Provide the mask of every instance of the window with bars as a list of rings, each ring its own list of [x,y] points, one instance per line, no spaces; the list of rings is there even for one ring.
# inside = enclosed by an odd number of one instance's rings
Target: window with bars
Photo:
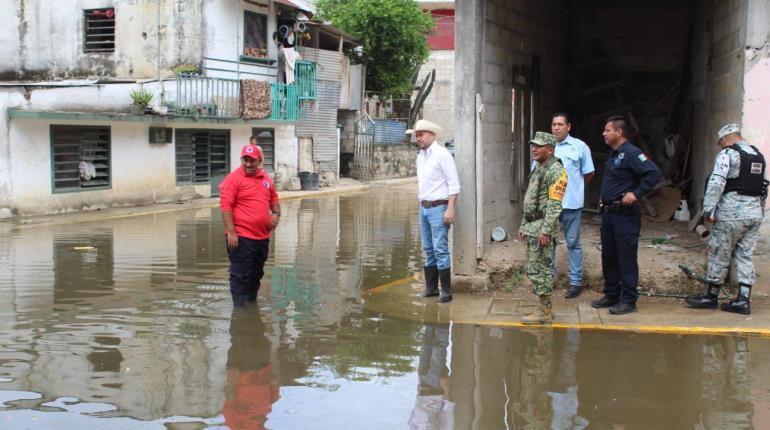
[[[274,173],[275,165],[275,158],[274,129],[268,129],[252,128],[252,136],[257,137],[257,143],[263,151],[263,166],[264,170],[270,173]]]
[[[52,176],[53,192],[67,192],[91,189],[109,188],[111,184],[110,154],[111,150],[110,128],[103,126],[77,126],[51,125]]]
[[[114,8],[107,8],[105,9],[92,9],[84,11],[84,52],[89,53],[114,52],[115,48],[115,15]]]
[[[176,129],[175,142],[177,185],[185,185],[211,182],[212,178],[225,175],[228,171],[229,161],[230,135],[229,130],[210,130]]]

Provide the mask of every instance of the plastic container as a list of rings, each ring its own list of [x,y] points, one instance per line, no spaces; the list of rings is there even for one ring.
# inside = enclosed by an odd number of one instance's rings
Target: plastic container
[[[319,174],[311,172],[299,172],[298,177],[299,175],[301,190],[306,190],[310,191],[317,190],[319,182]]]
[[[492,240],[498,242],[502,241],[507,240],[508,236],[508,233],[506,229],[502,227],[497,227],[492,230],[491,234]]]

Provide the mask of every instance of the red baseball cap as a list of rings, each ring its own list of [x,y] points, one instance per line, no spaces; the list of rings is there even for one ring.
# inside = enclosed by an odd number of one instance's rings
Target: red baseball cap
[[[258,145],[247,145],[242,148],[241,157],[249,157],[255,159],[259,157],[263,157],[263,153],[261,149]]]

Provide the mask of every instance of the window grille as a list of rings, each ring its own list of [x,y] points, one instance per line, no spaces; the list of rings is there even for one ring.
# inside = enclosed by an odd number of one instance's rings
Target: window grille
[[[114,8],[109,8],[105,9],[92,9],[84,11],[84,52],[114,52],[115,48],[115,15]]]
[[[177,185],[184,185],[210,182],[212,177],[224,175],[228,172],[229,160],[230,135],[229,130],[197,130],[177,129],[175,142]]]
[[[275,148],[274,129],[264,129],[254,128],[252,131],[252,135],[257,137],[257,144],[263,149],[263,167],[265,171],[272,173],[275,171]]]
[[[110,127],[51,125],[53,190],[59,192],[78,191],[88,189],[108,188],[111,184],[110,149],[111,151],[110,132]]]

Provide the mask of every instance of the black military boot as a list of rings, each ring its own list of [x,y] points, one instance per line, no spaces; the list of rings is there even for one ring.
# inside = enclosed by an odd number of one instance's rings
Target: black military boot
[[[705,293],[703,294],[688,296],[685,300],[689,308],[706,309],[716,309],[718,306],[718,297],[721,287],[721,285],[713,283],[709,283]]]
[[[426,287],[422,294],[421,292],[421,297],[431,297],[439,295],[439,272],[437,266],[424,266],[424,270]]]
[[[751,285],[743,284],[739,284],[740,289],[736,298],[727,303],[723,303],[721,306],[721,310],[746,315],[750,315],[751,313],[750,303]]]
[[[451,268],[447,268],[438,271],[439,278],[441,286],[441,291],[438,303],[447,303],[453,299],[451,292]]]

